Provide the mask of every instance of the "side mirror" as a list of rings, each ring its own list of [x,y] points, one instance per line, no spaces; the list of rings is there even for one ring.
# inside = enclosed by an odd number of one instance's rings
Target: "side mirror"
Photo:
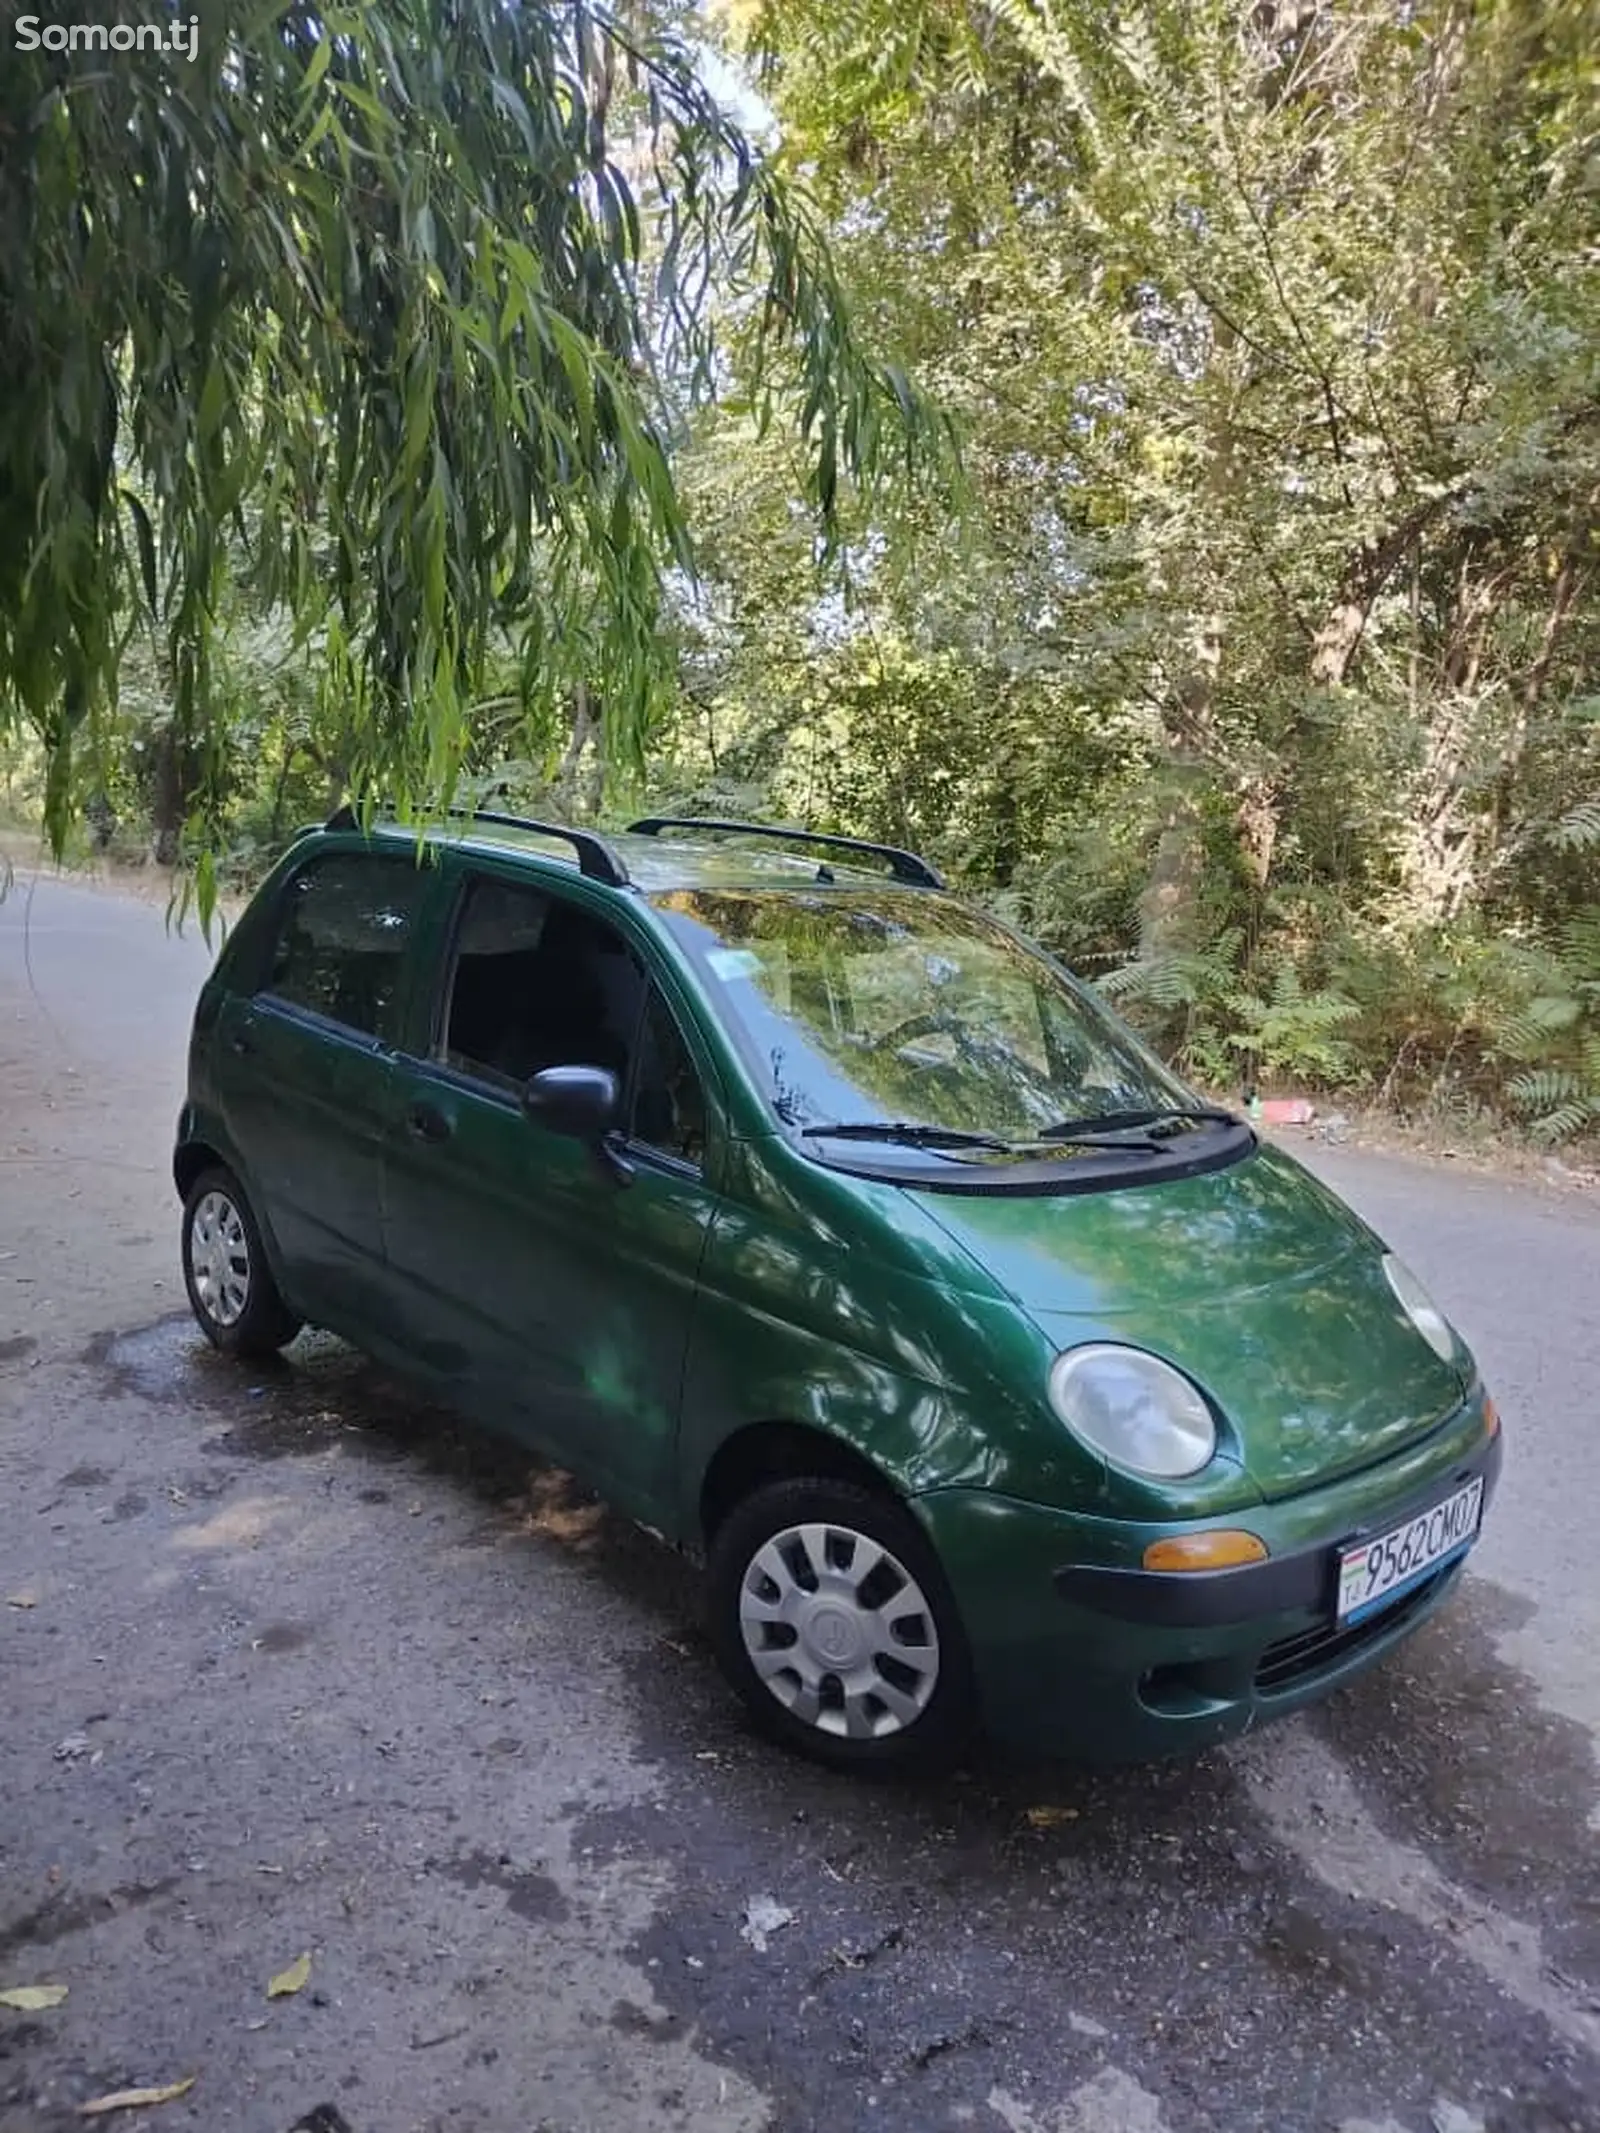
[[[586,1142],[599,1143],[617,1122],[620,1106],[620,1090],[617,1076],[608,1069],[579,1065],[550,1067],[534,1076],[523,1090],[522,1107],[528,1117],[556,1133]]]

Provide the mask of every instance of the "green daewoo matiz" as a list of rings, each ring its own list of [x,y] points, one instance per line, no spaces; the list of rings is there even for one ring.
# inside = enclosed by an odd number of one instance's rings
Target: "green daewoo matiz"
[[[1014,1745],[1129,1759],[1197,1748],[1316,1698],[1390,1650],[1444,1601],[1478,1532],[1500,1463],[1499,1423],[1465,1346],[1413,1278],[1329,1191],[1235,1116],[1196,1100],[1086,989],[1038,949],[946,894],[929,866],[906,852],[753,825],[649,819],[614,837],[482,814],[428,834],[343,811],[286,855],[232,933],[199,1000],[175,1161],[187,1292],[203,1330],[221,1350],[260,1356],[315,1322],[579,1474],[633,1518],[706,1559],[710,1622],[723,1667],[754,1713],[792,1744],[843,1766],[916,1764],[949,1756],[979,1724]]]

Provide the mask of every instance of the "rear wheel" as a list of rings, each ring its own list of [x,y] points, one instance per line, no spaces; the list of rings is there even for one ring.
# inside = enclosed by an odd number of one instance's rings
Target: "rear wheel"
[[[285,1305],[269,1270],[255,1218],[241,1186],[230,1171],[219,1165],[207,1169],[194,1182],[185,1201],[181,1235],[182,1260],[185,1284],[192,1310],[205,1336],[223,1353],[257,1359],[274,1354],[297,1334],[302,1323]]]
[[[962,1625],[936,1554],[912,1516],[890,1497],[848,1482],[792,1478],[762,1486],[736,1506],[716,1532],[709,1555],[708,1580],[713,1641],[727,1677],[765,1730],[812,1758],[843,1769],[932,1770],[950,1763],[972,1737],[975,1709],[971,1665]]]

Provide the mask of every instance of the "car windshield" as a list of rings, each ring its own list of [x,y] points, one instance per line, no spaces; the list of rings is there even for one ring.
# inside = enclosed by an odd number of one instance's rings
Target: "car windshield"
[[[770,1078],[770,1098],[780,1117],[795,1127],[891,1122],[1028,1141],[1063,1123],[1126,1114],[1168,1113],[1194,1104],[1196,1099],[1083,989],[983,915],[946,898],[915,890],[681,890],[657,897],[657,905],[708,976]]]

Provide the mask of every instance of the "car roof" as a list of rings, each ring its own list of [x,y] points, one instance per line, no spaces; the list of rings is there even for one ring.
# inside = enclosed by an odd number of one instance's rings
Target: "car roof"
[[[758,836],[736,838],[663,836],[608,831],[595,833],[625,869],[629,884],[649,898],[683,889],[797,889],[828,882],[841,887],[904,887],[883,868],[857,863],[819,847],[809,854],[763,847]],[[428,843],[478,856],[527,860],[571,875],[581,872],[576,847],[562,835],[512,823],[478,818],[422,831]],[[382,819],[373,822],[368,833],[374,843],[415,848],[417,828]]]

